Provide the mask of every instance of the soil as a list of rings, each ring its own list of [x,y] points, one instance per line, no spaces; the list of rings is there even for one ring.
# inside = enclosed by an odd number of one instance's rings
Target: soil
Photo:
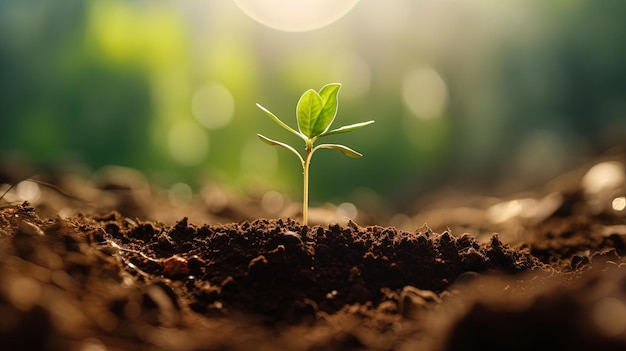
[[[66,175],[31,181],[40,193],[32,202],[14,202],[20,192],[11,187],[0,204],[0,344],[4,350],[505,350],[567,349],[572,350],[626,350],[626,213],[620,204],[626,194],[622,163],[613,161],[598,164],[617,166],[623,175],[594,183],[589,180],[595,166],[568,175],[544,190],[529,209],[528,197],[472,208],[484,218],[474,234],[432,229],[425,225],[412,230],[376,225],[362,226],[352,221],[306,226],[285,216],[262,218],[258,197],[218,202],[210,191],[201,203],[168,201],[166,196],[127,170],[118,170],[115,177],[88,181]],[[450,213],[450,229],[469,224],[457,218],[458,208],[440,208],[438,213]],[[0,184],[12,182],[5,174]],[[493,221],[495,210],[505,210]]]

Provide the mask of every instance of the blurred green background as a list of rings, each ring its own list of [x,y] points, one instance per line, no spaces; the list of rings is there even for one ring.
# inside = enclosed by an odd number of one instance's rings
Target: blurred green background
[[[513,189],[537,185],[611,148],[624,146],[626,123],[626,0],[475,0],[360,0],[349,13],[327,26],[307,32],[288,32],[269,28],[254,21],[231,0],[126,1],[47,0],[0,0],[0,158],[4,163],[27,162],[40,172],[81,164],[91,170],[111,164],[137,168],[162,187],[184,181],[195,189],[208,180],[252,194],[274,189],[300,199],[301,169],[295,157],[281,149],[268,147],[257,139],[256,132],[299,146],[302,141],[273,124],[254,104],[260,103],[295,127],[295,105],[302,91],[332,82],[342,82],[336,126],[374,119],[375,125],[327,141],[342,142],[366,155],[354,161],[327,149],[316,154],[311,168],[311,203],[380,201],[393,210],[403,210],[424,192],[446,184],[463,184],[480,189],[498,183]]]

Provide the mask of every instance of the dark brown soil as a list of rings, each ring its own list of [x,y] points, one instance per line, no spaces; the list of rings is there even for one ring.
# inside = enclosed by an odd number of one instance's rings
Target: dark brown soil
[[[149,205],[139,206],[131,188],[98,186],[91,190],[114,196],[110,208],[87,205],[86,199],[59,195],[70,209],[83,209],[64,216],[49,214],[58,204],[52,195],[37,204],[6,204],[0,211],[0,345],[2,350],[482,350],[495,349],[518,350],[626,350],[626,215],[620,210],[595,207],[596,201],[579,186],[561,190],[561,203],[536,223],[515,223],[516,243],[503,243],[506,231],[478,241],[471,233],[436,232],[425,226],[410,232],[382,226],[360,226],[354,223],[304,226],[291,219],[260,219],[210,225],[181,216],[171,226],[151,219]],[[228,205],[204,215],[208,218],[237,217],[237,207]],[[624,196],[624,184],[619,184],[608,198]],[[171,207],[170,215],[185,211]],[[145,203],[160,206],[156,198]],[[197,206],[189,215],[199,217]]]

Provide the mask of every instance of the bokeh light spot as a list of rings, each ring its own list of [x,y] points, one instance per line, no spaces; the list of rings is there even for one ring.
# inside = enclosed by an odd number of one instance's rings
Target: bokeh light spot
[[[209,142],[208,137],[202,129],[192,122],[181,122],[174,125],[174,127],[170,129],[168,137],[168,145],[171,156],[178,162],[183,165],[190,166],[199,164],[205,157],[209,149]]]
[[[616,211],[620,212],[625,210],[626,208],[626,197],[621,196],[623,197],[618,197],[613,199],[612,204],[612,208]]]
[[[360,0],[234,0],[241,10],[253,19],[261,24],[274,29],[291,32],[308,31],[320,28],[328,25],[338,20],[351,10]]]
[[[41,193],[38,184],[32,181],[27,180],[21,182],[17,184],[16,189],[16,194],[17,198],[21,201],[28,201],[32,203],[36,202],[40,197]]]
[[[534,216],[537,212],[537,200],[528,198],[526,199],[517,199],[496,204],[490,207],[487,211],[487,218],[493,223],[503,223],[514,218],[519,217],[529,218]]]
[[[227,88],[220,84],[215,82],[209,82],[195,91],[193,95],[191,104],[193,114],[200,124],[209,129],[217,129],[225,126],[231,121],[234,114],[235,104],[234,99],[231,93]]]
[[[35,305],[41,296],[42,293],[40,284],[34,279],[26,277],[18,277],[5,287],[7,298],[12,302],[15,307],[22,311],[28,311]]]
[[[205,185],[201,190],[200,194],[202,198],[210,210],[216,212],[222,211],[228,204],[228,196],[225,191],[221,188],[215,185]]]
[[[404,101],[413,114],[418,118],[423,119],[430,119],[439,117],[444,113],[448,98],[448,90],[444,81],[440,75],[433,69],[427,66],[414,69],[407,74],[403,82],[402,93]]]
[[[609,337],[614,337],[626,332],[626,305],[619,299],[611,297],[606,297],[595,303],[592,313],[592,320],[601,333]]]
[[[605,191],[615,189],[623,185],[626,180],[626,175],[624,171],[624,165],[619,162],[613,161],[607,161],[609,162],[604,162],[594,165],[585,175],[582,180],[582,185],[585,191],[590,194],[596,194]]]
[[[171,203],[175,205],[183,205],[190,202],[193,197],[193,192],[190,186],[185,183],[179,182],[170,186],[168,193],[168,197]]]
[[[262,196],[261,205],[264,211],[271,214],[274,214],[278,212],[283,208],[284,202],[284,198],[279,192],[275,191],[269,191]]]
[[[337,209],[337,217],[342,218],[342,217],[346,217],[350,219],[354,219],[358,216],[358,211],[355,205],[351,203],[347,202],[340,204]]]
[[[99,339],[93,338],[87,338],[82,341],[82,344],[79,350],[82,351],[107,351],[108,349]]]
[[[398,213],[393,216],[389,221],[389,226],[392,226],[397,228],[401,230],[405,230],[409,231],[414,229],[411,217],[403,213]]]

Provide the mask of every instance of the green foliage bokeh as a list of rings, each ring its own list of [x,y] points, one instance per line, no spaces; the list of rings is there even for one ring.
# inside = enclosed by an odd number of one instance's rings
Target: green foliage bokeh
[[[614,0],[475,2],[444,2],[431,14],[422,2],[398,1],[406,11],[375,14],[371,9],[386,6],[371,0],[362,0],[352,12],[338,22],[313,32],[285,33],[262,27],[242,14],[231,1],[198,2],[84,1],[77,0],[51,1],[0,1],[0,156],[4,162],[17,159],[44,170],[75,162],[94,170],[109,163],[137,168],[162,185],[182,181],[197,186],[208,179],[252,192],[276,188],[297,198],[300,190],[300,168],[293,156],[263,147],[255,135],[274,126],[255,106],[258,101],[295,128],[295,102],[302,92],[335,80],[343,83],[338,116],[344,125],[374,118],[376,125],[340,139],[366,155],[360,160],[346,160],[334,153],[320,153],[311,165],[311,202],[352,200],[364,188],[400,208],[425,191],[446,182],[489,185],[495,178],[515,175],[542,182],[575,163],[580,155],[593,154],[622,143],[625,138],[626,48],[624,42],[626,2]],[[199,120],[194,109],[210,115],[212,107],[201,99],[226,96],[233,106],[218,100],[216,107],[225,111],[220,120]],[[426,103],[411,92],[427,92]]]

